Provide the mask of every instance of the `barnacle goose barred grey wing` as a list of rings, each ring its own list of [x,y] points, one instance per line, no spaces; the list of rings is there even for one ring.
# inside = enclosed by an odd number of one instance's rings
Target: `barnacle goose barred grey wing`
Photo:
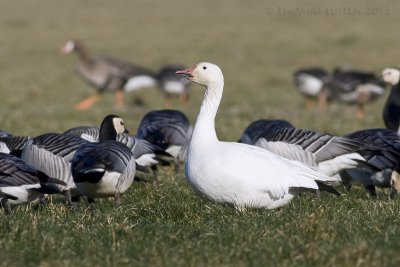
[[[79,127],[72,128],[63,132],[63,134],[75,136],[79,137],[91,142],[98,142],[99,138],[99,133],[100,127],[98,126],[77,126]]]
[[[30,138],[31,137],[25,136],[9,136],[5,137],[0,137],[0,151],[6,153],[7,153],[20,157],[23,149]]]
[[[347,138],[334,136],[303,129],[291,128],[276,129],[258,140],[255,145],[261,147],[281,156],[289,159],[299,161],[312,166],[318,166],[318,169],[328,175],[332,175],[336,174],[342,170],[356,167],[366,160],[358,153],[365,148],[365,145],[361,142]]]
[[[239,142],[252,145],[256,143],[258,140],[264,136],[268,136],[271,132],[277,129],[286,128],[295,128],[292,124],[285,120],[274,120],[264,119],[260,119],[255,121],[254,121],[247,126],[244,131],[239,141]]]
[[[71,190],[73,195],[77,195],[76,187],[73,180],[70,168],[70,163],[77,149],[83,144],[89,142],[78,137],[54,133],[48,133],[35,137],[28,142],[22,153],[22,159],[39,170],[51,177],[55,177],[65,182],[67,186],[61,186],[60,189],[62,192]],[[70,203],[68,195],[66,200]]]

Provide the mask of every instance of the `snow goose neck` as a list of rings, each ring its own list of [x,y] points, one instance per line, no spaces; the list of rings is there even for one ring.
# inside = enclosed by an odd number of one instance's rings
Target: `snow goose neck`
[[[57,179],[48,177],[47,175],[39,171],[33,167],[27,164],[19,158],[14,156],[3,153],[0,153],[0,201],[6,213],[10,214],[10,204],[15,205],[30,202],[40,197],[44,194],[51,194],[60,193],[58,185],[66,185],[65,183]]]
[[[273,209],[288,204],[295,195],[302,191],[326,190],[338,194],[334,189],[323,183],[325,181],[336,181],[336,178],[330,178],[298,162],[290,161],[257,147],[239,143],[229,142],[222,142],[218,140],[215,129],[215,118],[222,96],[224,84],[224,79],[221,69],[216,65],[204,62],[190,68],[176,73],[194,82],[206,87],[205,96],[194,129],[189,148],[186,164],[186,177],[195,190],[207,198],[215,202],[232,204],[238,208],[252,207]]]
[[[390,93],[388,97],[384,106],[383,113],[383,118],[386,128],[390,129],[397,132],[399,135],[400,131],[400,87],[399,83],[400,77],[400,70],[393,68],[386,68],[382,73],[382,77],[385,82],[392,86]]]
[[[75,109],[80,110],[84,110],[89,108],[99,100],[105,91],[115,92],[116,103],[117,107],[122,107],[124,104],[124,92],[131,92],[146,87],[153,87],[157,85],[157,81],[152,71],[142,67],[134,65],[123,60],[107,56],[92,57],[88,55],[87,51],[81,41],[73,40],[69,40],[60,51],[64,54],[68,54],[74,52],[78,54],[79,58],[78,71],[79,73],[85,81],[96,89],[96,94],[87,98],[75,105]]]
[[[114,197],[116,207],[120,207],[122,194],[128,189],[133,182],[136,170],[136,166],[135,159],[130,149],[125,145],[116,141],[117,135],[128,132],[124,125],[123,119],[115,115],[107,115],[104,119],[100,127],[99,142],[89,142],[80,146],[76,152],[71,162],[71,167],[73,178],[78,190],[87,197],[89,202],[93,203],[95,198]]]
[[[327,78],[329,74],[325,69],[318,67],[312,67],[308,68],[303,68],[298,70],[293,74],[294,82],[295,86],[300,93],[306,98],[306,105],[307,109],[311,109],[314,105],[314,99],[318,99],[319,105],[322,109],[325,107],[330,97],[329,92],[325,84]]]

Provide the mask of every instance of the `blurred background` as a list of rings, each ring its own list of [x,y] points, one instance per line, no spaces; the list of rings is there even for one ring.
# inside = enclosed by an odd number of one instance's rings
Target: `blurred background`
[[[188,67],[204,60],[218,64],[222,68],[225,78],[225,91],[216,124],[220,139],[237,140],[248,123],[259,118],[280,118],[288,120],[298,127],[339,134],[366,128],[383,127],[382,110],[388,92],[376,101],[366,106],[366,117],[362,120],[355,120],[355,107],[333,102],[326,110],[305,110],[305,99],[295,90],[292,75],[299,67],[320,66],[331,70],[335,67],[349,67],[379,73],[387,66],[398,66],[400,34],[397,29],[400,16],[400,3],[394,0],[376,1],[284,1],[206,0],[193,2],[181,0],[160,1],[150,0],[127,1],[85,0],[53,1],[49,0],[27,1],[1,1],[0,32],[0,128],[17,135],[35,135],[45,132],[60,132],[78,125],[97,125],[107,113],[117,113],[125,119],[127,126],[134,134],[142,116],[151,110],[164,108],[163,95],[155,87],[126,94],[127,108],[121,111],[115,109],[113,94],[107,94],[89,110],[79,111],[73,109],[73,105],[95,92],[76,73],[77,56],[61,56],[60,49],[69,38],[83,41],[91,55],[110,55],[155,70],[164,64],[182,64]],[[204,91],[195,84],[190,90],[190,98],[187,106],[175,101],[171,108],[182,110],[194,124]],[[134,104],[137,98],[143,99],[140,105]]]

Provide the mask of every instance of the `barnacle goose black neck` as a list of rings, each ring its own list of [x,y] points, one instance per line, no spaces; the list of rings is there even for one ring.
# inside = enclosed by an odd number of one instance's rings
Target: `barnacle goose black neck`
[[[399,83],[400,77],[400,70],[395,68],[386,68],[382,73],[382,77],[385,82],[392,86],[390,93],[386,101],[383,111],[383,118],[386,128],[390,129],[399,133],[400,131],[399,127],[400,125],[400,87]]]
[[[17,157],[3,153],[0,153],[0,202],[7,214],[11,213],[10,205],[15,205],[29,202],[37,199],[44,194],[52,194],[59,193],[59,187],[55,185],[65,185],[65,183],[57,179],[50,177],[31,166],[26,164],[24,161]]]
[[[104,119],[100,127],[99,138],[99,142],[88,142],[80,146],[76,152],[71,162],[71,167],[73,178],[78,190],[87,197],[89,202],[93,203],[95,198],[114,197],[116,207],[120,206],[122,194],[128,189],[134,180],[136,169],[135,159],[130,149],[125,145],[116,141],[118,134],[127,133],[123,120],[119,117],[115,115],[107,115]]]

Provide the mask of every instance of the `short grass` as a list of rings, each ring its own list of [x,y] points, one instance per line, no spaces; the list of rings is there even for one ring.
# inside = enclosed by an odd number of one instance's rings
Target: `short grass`
[[[146,111],[163,108],[163,96],[156,90],[145,90],[127,96],[128,107],[124,111],[115,110],[113,95],[107,95],[89,111],[76,112],[71,107],[93,91],[74,73],[75,56],[62,57],[58,50],[68,38],[82,39],[93,54],[107,53],[155,69],[165,63],[181,63],[189,66],[201,61],[211,61],[221,66],[224,72],[226,88],[216,123],[218,135],[223,140],[237,140],[248,123],[259,118],[285,118],[297,126],[341,135],[356,130],[383,126],[381,114],[385,96],[366,107],[367,115],[363,121],[354,120],[354,107],[335,103],[324,111],[305,111],[303,100],[292,87],[291,74],[296,68],[315,65],[326,67],[347,66],[379,72],[385,67],[398,65],[400,36],[396,30],[400,14],[400,4],[396,1],[339,1],[323,3],[319,1],[214,1],[208,0],[192,2],[180,0],[162,1],[111,1],[99,0],[54,2],[49,0],[31,1],[0,1],[2,13],[0,17],[0,128],[18,135],[35,135],[45,132],[59,132],[78,125],[98,124],[107,113],[119,113],[133,133]],[[323,195],[319,202],[310,195],[303,195],[284,208],[272,211],[260,210],[237,211],[231,207],[213,204],[198,197],[187,185],[182,173],[176,174],[164,168],[159,185],[135,184],[125,196],[121,209],[114,209],[111,200],[100,200],[93,212],[83,201],[73,210],[66,209],[56,196],[47,207],[39,207],[35,204],[17,207],[9,218],[0,214],[0,266],[285,266],[399,266],[400,200],[388,201],[384,191],[379,191],[378,199],[371,199],[359,186],[348,192],[339,187],[342,197]],[[173,107],[184,111],[194,124],[204,90],[193,85],[189,105]],[[317,8],[315,14],[293,14],[298,7]],[[377,15],[368,14],[375,7],[383,9]],[[141,106],[131,105],[138,97],[144,102]],[[346,14],[346,8],[359,13]]]

